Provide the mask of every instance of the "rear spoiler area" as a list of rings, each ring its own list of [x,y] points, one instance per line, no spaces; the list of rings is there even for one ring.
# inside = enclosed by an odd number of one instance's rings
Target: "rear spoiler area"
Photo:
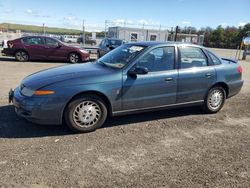
[[[235,59],[224,58],[220,58],[224,61],[230,63],[236,63],[237,65],[238,61]]]

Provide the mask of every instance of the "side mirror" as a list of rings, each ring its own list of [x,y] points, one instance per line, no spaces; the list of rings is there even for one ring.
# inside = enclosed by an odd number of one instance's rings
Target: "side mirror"
[[[131,69],[128,71],[128,74],[131,76],[141,75],[144,75],[148,73],[148,69],[145,67],[135,67]]]

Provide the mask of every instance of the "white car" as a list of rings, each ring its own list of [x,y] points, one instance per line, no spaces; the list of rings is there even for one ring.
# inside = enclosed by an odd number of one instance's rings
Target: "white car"
[[[70,35],[64,35],[63,37],[63,41],[67,43],[77,43],[77,37]]]

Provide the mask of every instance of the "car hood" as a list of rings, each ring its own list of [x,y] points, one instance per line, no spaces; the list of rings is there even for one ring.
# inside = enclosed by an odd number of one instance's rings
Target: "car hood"
[[[96,63],[85,63],[83,64],[65,65],[37,72],[28,76],[22,81],[22,85],[30,89],[34,90],[53,84],[67,80],[83,77],[89,78],[86,80],[90,80],[89,77],[97,78],[95,77],[100,76],[108,75],[113,71],[112,68],[105,67]]]

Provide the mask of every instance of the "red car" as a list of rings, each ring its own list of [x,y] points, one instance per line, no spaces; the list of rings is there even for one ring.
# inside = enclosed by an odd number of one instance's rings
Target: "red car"
[[[39,60],[55,60],[68,61],[71,63],[77,63],[83,61],[88,61],[90,58],[89,52],[83,49],[67,45],[56,39],[50,37],[40,36],[27,36],[29,37],[24,37],[10,41],[8,41],[8,48],[5,48],[2,52],[3,55],[8,56],[14,56],[18,61]]]

